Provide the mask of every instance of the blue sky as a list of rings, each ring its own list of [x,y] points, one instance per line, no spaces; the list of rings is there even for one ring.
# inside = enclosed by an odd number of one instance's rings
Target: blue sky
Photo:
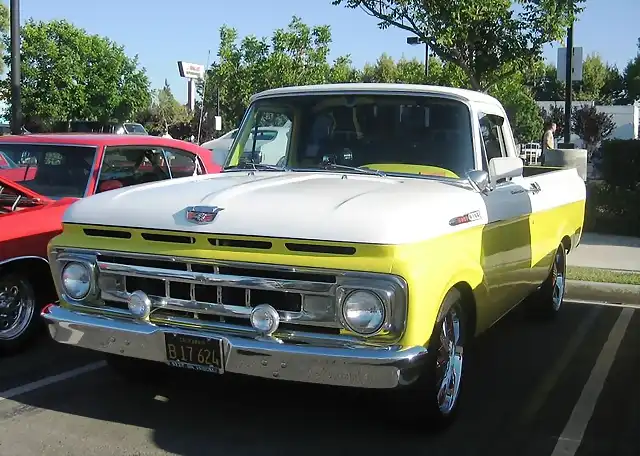
[[[178,76],[177,60],[205,64],[209,49],[213,60],[217,52],[220,25],[226,24],[236,28],[240,35],[270,36],[273,30],[287,25],[292,15],[296,15],[309,25],[330,24],[333,38],[332,57],[350,53],[354,64],[361,66],[366,62],[373,62],[384,51],[396,58],[403,56],[423,58],[424,48],[406,45],[406,32],[391,29],[379,30],[374,20],[359,10],[349,10],[331,5],[331,0],[236,0],[229,2],[218,0],[109,0],[105,1],[71,0],[21,0],[21,20],[32,17],[38,20],[66,19],[94,34],[106,36],[125,46],[128,55],[138,54],[141,65],[145,67],[154,87],[161,87],[166,77],[179,101],[186,102],[186,81]],[[636,45],[639,35],[640,0],[588,0],[585,11],[575,27],[574,46],[583,46],[585,54],[597,52],[606,60],[623,68],[629,59],[636,55]],[[549,48],[544,56],[555,64],[556,48]]]

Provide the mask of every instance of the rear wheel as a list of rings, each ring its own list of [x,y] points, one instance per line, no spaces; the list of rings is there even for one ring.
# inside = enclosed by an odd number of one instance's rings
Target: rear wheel
[[[0,276],[0,352],[7,354],[14,354],[25,348],[36,336],[40,327],[39,311],[42,306],[38,302],[33,285],[27,277],[20,273],[9,273]]]
[[[551,269],[547,278],[536,292],[529,298],[528,302],[529,310],[534,317],[546,319],[552,319],[558,314],[564,301],[566,284],[567,252],[563,244],[560,244],[555,253]]]
[[[435,326],[428,348],[427,360],[422,373],[415,383],[411,384],[401,393],[404,397],[403,404],[414,409],[415,422],[416,426],[423,428],[425,419],[436,429],[447,427],[454,421],[459,405],[463,382],[464,366],[464,347],[467,331],[461,293],[456,289],[452,289],[446,296],[442,305],[441,315]]]

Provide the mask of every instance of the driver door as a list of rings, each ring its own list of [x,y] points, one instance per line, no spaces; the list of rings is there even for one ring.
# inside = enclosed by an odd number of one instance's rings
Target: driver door
[[[510,179],[492,183],[495,188],[483,197],[488,215],[488,221],[483,233],[482,250],[482,263],[488,288],[491,305],[490,313],[494,319],[498,319],[521,301],[529,292],[528,282],[530,282],[532,258],[530,224],[531,206],[528,193],[518,183]],[[487,173],[489,161],[493,158],[507,156],[503,126],[504,119],[498,115],[480,113],[479,117],[482,143],[483,164]]]

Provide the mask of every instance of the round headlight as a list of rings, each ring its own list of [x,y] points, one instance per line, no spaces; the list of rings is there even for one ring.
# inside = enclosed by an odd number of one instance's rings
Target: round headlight
[[[349,328],[355,332],[366,335],[374,333],[380,329],[384,322],[385,316],[385,309],[382,301],[377,294],[369,291],[359,290],[349,294],[345,300],[342,307],[343,317]]]
[[[260,333],[264,335],[272,335],[278,328],[280,321],[279,315],[276,309],[269,305],[262,304],[257,306],[251,311],[250,318],[251,325]]]
[[[82,299],[87,296],[91,288],[91,271],[89,267],[82,263],[74,262],[70,262],[62,269],[61,279],[64,292],[70,297],[77,300]]]

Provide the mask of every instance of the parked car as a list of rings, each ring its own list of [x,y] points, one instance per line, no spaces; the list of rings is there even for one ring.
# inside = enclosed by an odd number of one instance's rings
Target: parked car
[[[50,239],[61,231],[63,213],[78,199],[117,188],[181,177],[219,172],[221,168],[210,160],[209,152],[199,146],[182,141],[163,139],[151,136],[43,134],[8,136],[0,138],[0,156],[12,165],[4,168],[0,159],[0,278],[0,352],[16,352],[27,344],[38,331],[40,319],[38,315],[43,305],[56,297],[47,260],[46,247]]]
[[[279,127],[258,127],[257,130],[255,150],[256,152],[254,159],[258,164],[262,158],[260,152],[265,145],[272,142],[279,143],[287,140],[286,136],[290,128],[290,124]],[[203,147],[212,151],[213,155],[213,160],[218,164],[222,166],[225,162],[232,144],[235,139],[238,129],[234,129],[220,137],[202,144]],[[248,149],[247,152],[252,151],[254,134],[256,129],[249,132],[249,137],[245,144]]]
[[[468,345],[522,301],[534,315],[551,319],[563,308],[567,255],[582,239],[586,186],[575,169],[558,169],[525,178],[504,106],[487,94],[454,88],[391,84],[342,84],[280,88],[254,95],[221,174],[146,186],[132,193],[123,188],[75,203],[64,215],[65,230],[50,243],[49,257],[59,299],[42,311],[55,341],[105,353],[109,365],[126,375],[146,376],[148,362],[221,374],[227,372],[284,380],[361,388],[398,389],[405,418],[423,428],[426,417],[446,425],[453,419],[463,383]],[[247,141],[258,119],[288,116],[293,134],[260,164],[243,162],[247,151],[256,151]]]

